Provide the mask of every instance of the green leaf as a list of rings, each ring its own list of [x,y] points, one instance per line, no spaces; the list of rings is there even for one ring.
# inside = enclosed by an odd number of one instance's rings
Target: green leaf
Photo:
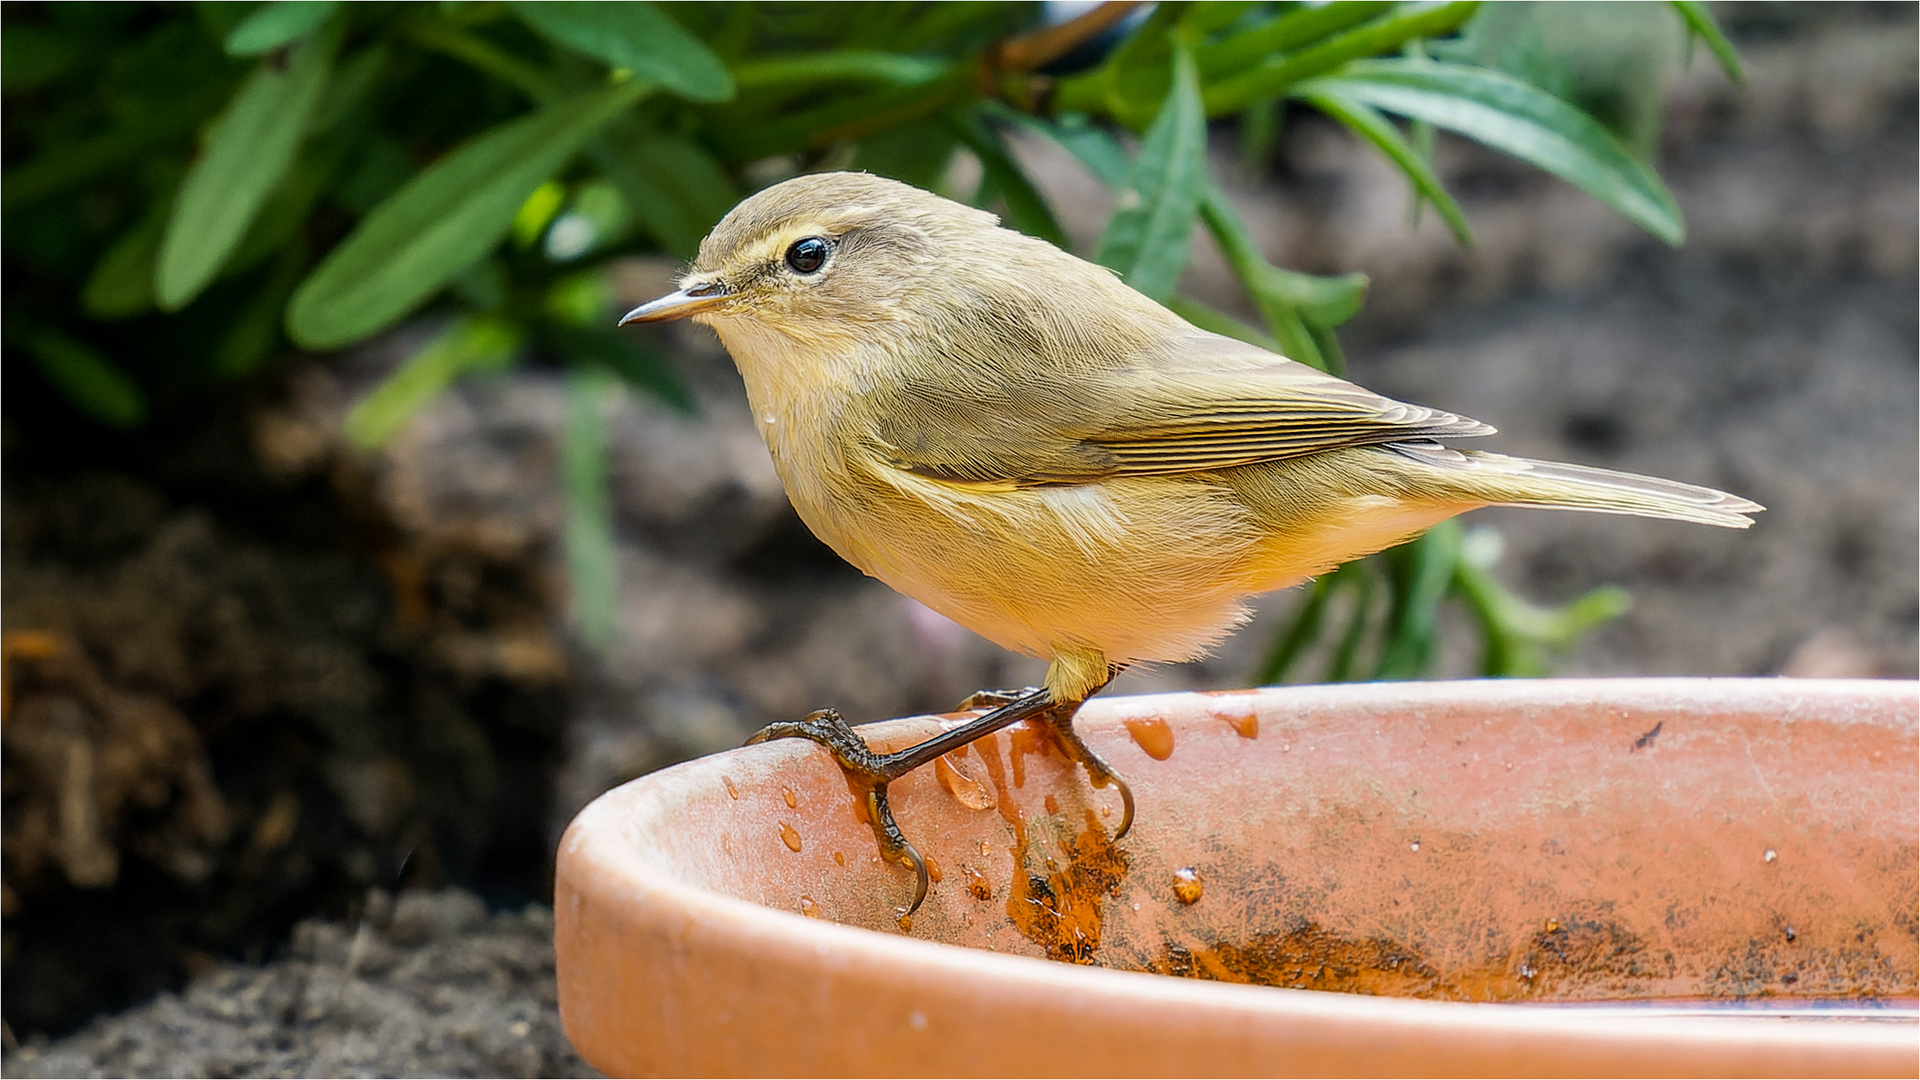
[[[1363,560],[1352,565],[1351,575],[1342,575],[1342,583],[1351,580],[1355,583],[1351,590],[1355,595],[1349,621],[1337,644],[1326,672],[1325,682],[1338,682],[1354,680],[1358,674],[1358,658],[1373,611],[1374,596],[1378,583],[1378,575],[1371,560]]]
[[[404,425],[409,418],[458,377],[470,371],[496,370],[509,366],[519,349],[524,335],[515,323],[495,316],[477,316],[459,319],[406,361],[349,411],[343,423],[343,432],[354,445],[370,450],[380,446]]]
[[[584,641],[594,648],[606,648],[617,636],[618,572],[612,513],[607,487],[606,437],[600,409],[618,392],[618,385],[601,371],[585,370],[568,375],[565,419],[561,434],[561,488],[565,504],[564,541],[576,624]]]
[[[1680,210],[1658,176],[1586,113],[1522,81],[1486,68],[1423,60],[1356,61],[1332,75],[1298,85],[1298,94],[1331,94],[1452,130],[1519,158],[1572,183],[1669,244],[1678,246],[1685,235]]]
[[[155,295],[162,309],[175,312],[195,298],[215,276],[293,160],[328,75],[334,45],[324,38],[301,43],[283,65],[264,60],[238,91],[209,134],[205,151],[186,177],[168,225],[156,269]]]
[[[1394,5],[1374,0],[1353,0],[1349,2],[1297,7],[1263,24],[1197,50],[1196,58],[1203,76],[1211,81],[1323,40],[1389,11]]]
[[[1359,310],[1369,279],[1362,273],[1353,273],[1339,277],[1308,275],[1272,266],[1259,251],[1253,236],[1223,193],[1210,182],[1200,212],[1233,271],[1245,287],[1271,329],[1283,356],[1325,370],[1336,370],[1338,351],[1329,329],[1350,319]]]
[[[1468,19],[1478,7],[1477,0],[1461,0],[1432,6],[1412,5],[1297,52],[1276,56],[1265,63],[1228,78],[1208,82],[1205,104],[1209,115],[1237,112],[1256,101],[1283,93],[1294,83],[1332,70],[1349,61],[1398,49],[1406,41],[1449,33]]]
[[[1167,307],[1197,328],[1245,342],[1273,352],[1282,352],[1282,347],[1274,336],[1236,318],[1200,302],[1176,295],[1166,302]]]
[[[1206,167],[1206,119],[1201,107],[1197,74],[1190,53],[1182,46],[1175,53],[1175,77],[1158,115],[1149,129],[1124,184],[1117,190],[1117,208],[1101,235],[1094,260],[1120,272],[1129,285],[1155,300],[1169,297],[1188,258],[1192,226],[1209,179]]]
[[[648,80],[680,96],[695,101],[724,101],[734,96],[734,80],[718,56],[652,3],[636,0],[618,3],[578,2],[574,0],[517,0],[509,5],[520,18],[542,34],[567,47]]]
[[[557,174],[603,125],[646,93],[646,85],[631,81],[596,90],[487,131],[461,145],[374,208],[297,290],[288,312],[288,332],[295,342],[309,349],[329,349],[347,345],[383,329],[417,306],[502,240],[529,194]]]
[[[1461,550],[1461,531],[1457,521],[1447,520],[1419,538],[1391,550],[1383,555],[1389,566],[1393,585],[1392,608],[1388,616],[1387,634],[1376,670],[1377,679],[1411,679],[1425,675],[1431,668],[1440,607],[1454,579]]]
[[[217,108],[225,92],[225,83],[199,85],[179,97],[155,101],[143,100],[113,127],[99,135],[49,149],[8,172],[0,182],[0,208],[11,210],[76,186],[174,140],[194,128],[207,114]]]
[[[23,342],[42,374],[77,408],[101,423],[123,429],[138,426],[147,414],[147,396],[137,383],[116,365],[93,347],[52,329],[41,328],[27,332]]]
[[[936,81],[948,72],[950,66],[944,62],[894,53],[866,50],[834,50],[789,56],[777,56],[745,62],[733,68],[733,80],[741,93],[759,89],[833,82],[877,82],[900,86],[914,86]]]
[[[1461,209],[1434,172],[1429,161],[1401,133],[1391,122],[1367,104],[1329,92],[1295,92],[1295,96],[1341,122],[1376,146],[1406,174],[1420,195],[1433,204],[1463,247],[1472,247],[1474,242],[1470,227]]]
[[[1455,570],[1453,590],[1466,601],[1468,609],[1480,624],[1486,647],[1482,665],[1483,674],[1495,677],[1537,676],[1547,672],[1546,652],[1567,650],[1589,630],[1630,610],[1632,600],[1625,590],[1611,586],[1595,589],[1558,608],[1542,608],[1510,593],[1492,573],[1492,565],[1498,559],[1499,535],[1484,526],[1465,535]]]
[[[995,186],[1005,200],[1007,209],[1007,224],[1020,232],[1044,239],[1064,249],[1069,242],[1044,197],[1034,186],[997,131],[975,113],[958,113],[946,117],[950,131],[973,152],[981,163],[985,179]]]
[[[272,356],[281,339],[282,317],[287,300],[298,281],[305,262],[302,245],[291,245],[252,297],[241,307],[238,314],[209,356],[212,373],[224,378],[237,378],[248,374]]]
[[[258,56],[278,50],[311,34],[323,24],[339,6],[335,0],[274,0],[253,11],[227,35],[224,44],[225,52],[235,56]]]
[[[1745,81],[1744,70],[1734,47],[1721,30],[1706,4],[1700,0],[1672,0],[1672,5],[1685,24],[1690,41],[1697,38],[1703,41],[1719,62],[1730,79],[1737,84]]]
[[[0,89],[9,93],[30,89],[55,80],[65,73],[84,52],[81,44],[72,37],[44,27],[12,22],[0,30]]]
[[[172,200],[170,196],[159,201],[107,250],[95,267],[81,291],[82,308],[92,317],[105,320],[128,317],[148,310],[154,305],[154,268],[168,216],[167,210]]]
[[[676,133],[638,130],[636,125],[625,123],[597,142],[593,156],[623,195],[629,209],[668,252],[685,259],[693,257],[706,233],[739,201],[738,189],[712,153],[690,137]]]
[[[989,117],[1012,124],[1053,140],[1074,155],[1107,188],[1117,188],[1124,184],[1130,165],[1125,151],[1114,137],[1083,114],[1065,114],[1050,122],[1011,108],[1000,102],[983,102],[978,107]]]

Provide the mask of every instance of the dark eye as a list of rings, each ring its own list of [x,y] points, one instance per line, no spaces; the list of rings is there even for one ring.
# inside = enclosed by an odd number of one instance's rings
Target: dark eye
[[[785,262],[795,272],[801,274],[811,274],[817,272],[825,262],[830,251],[830,246],[826,240],[816,237],[808,237],[797,241],[790,246],[786,253]]]

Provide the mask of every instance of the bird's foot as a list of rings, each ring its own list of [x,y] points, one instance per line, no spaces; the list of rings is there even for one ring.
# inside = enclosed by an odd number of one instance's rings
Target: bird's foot
[[[1045,690],[1032,690],[996,706],[992,711],[912,747],[889,754],[875,753],[836,710],[819,710],[798,721],[779,721],[758,731],[747,740],[748,745],[786,738],[800,738],[815,742],[832,753],[855,792],[861,798],[883,858],[912,867],[917,877],[915,896],[902,914],[910,915],[925,901],[929,877],[925,860],[897,826],[888,801],[888,784],[909,772],[979,738],[1056,707]],[[1069,725],[1072,710],[1065,710]],[[1112,777],[1101,762],[1104,775]]]
[[[1073,726],[1073,721],[1080,703],[1073,703],[1071,707],[1063,706],[1048,711],[1043,716],[1047,729],[1066,757],[1081,764],[1085,769],[1093,786],[1101,789],[1111,784],[1117,788],[1123,803],[1122,817],[1113,837],[1116,842],[1127,834],[1133,821],[1135,805],[1130,786],[1094,751],[1081,740]]]
[[[964,712],[995,708],[1007,705],[1027,695],[1035,693],[1035,688],[1029,687],[1021,690],[982,690],[974,692],[955,706],[953,712]]]

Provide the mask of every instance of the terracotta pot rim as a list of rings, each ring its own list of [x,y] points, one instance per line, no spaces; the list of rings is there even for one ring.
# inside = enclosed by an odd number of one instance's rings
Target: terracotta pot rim
[[[1893,1051],[1913,1048],[1912,1026],[1892,1023],[1783,1024],[1766,1010],[1728,1009],[1710,1016],[1664,1014],[1659,1004],[1575,1005],[1547,1003],[1480,1003],[1405,999],[1213,982],[1069,964],[923,940],[813,919],[691,885],[632,845],[618,857],[600,860],[600,866],[616,867],[621,880],[595,882],[594,893],[681,912],[690,930],[723,931],[746,951],[818,951],[929,977],[977,978],[1077,997],[1092,1004],[1103,998],[1205,1007],[1228,1015],[1373,1022],[1402,1030],[1466,1027],[1483,1036],[1591,1036],[1629,1024],[1634,1032],[1708,1047],[1778,1043],[1806,1050],[1810,1041],[1863,1048],[1863,1041]],[[1495,680],[1307,686],[1094,699],[1082,712],[1082,722],[1098,728],[1183,698],[1281,700],[1303,710],[1381,698],[1409,704],[1479,702],[1510,709],[1605,701],[1669,707],[1676,696],[1709,710],[1717,699],[1731,709],[1787,698],[1810,705],[1839,699],[1902,700],[1920,696],[1920,682],[1877,680],[1795,680],[1768,678],[1627,678],[1619,679]],[[725,762],[743,754],[787,751],[749,746],[681,764],[623,785],[584,810],[562,841],[563,862],[578,856],[581,843],[630,838],[666,807],[648,808],[645,793],[661,777],[711,773],[717,783]],[[922,715],[867,726],[870,734],[903,735],[944,724],[941,718]]]

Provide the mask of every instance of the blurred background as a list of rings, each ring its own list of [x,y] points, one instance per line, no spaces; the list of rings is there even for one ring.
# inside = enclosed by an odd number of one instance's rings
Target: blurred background
[[[375,1073],[577,1070],[553,1024],[542,915],[559,831],[598,792],[823,705],[861,721],[948,708],[975,689],[1034,683],[1042,672],[855,572],[809,535],[788,506],[717,339],[691,323],[613,332],[618,312],[670,289],[704,232],[744,194],[802,171],[863,168],[933,188],[1114,267],[1195,321],[1501,428],[1490,448],[1711,484],[1769,507],[1746,534],[1614,517],[1497,510],[1259,605],[1257,619],[1206,662],[1126,673],[1111,693],[1341,679],[1543,674],[1915,677],[1920,555],[1916,429],[1916,6],[1909,4],[945,4],[265,5],[0,5],[4,391],[0,666],[4,667],[4,1009],[8,1072],[266,1067],[262,1038],[310,1072],[316,1028],[261,971],[362,970],[391,989],[469,987],[474,1001],[415,1013],[363,1004],[364,1016],[417,1042],[447,1012],[470,1017],[440,1058],[354,1059]],[[259,1019],[273,1032],[136,1060],[167,1029]],[[169,1012],[49,1044],[98,1017],[192,984]],[[1143,205],[1184,213],[1180,234],[1128,241]],[[1502,144],[1478,117],[1491,108],[1526,136]],[[378,924],[384,961],[349,929]]]

